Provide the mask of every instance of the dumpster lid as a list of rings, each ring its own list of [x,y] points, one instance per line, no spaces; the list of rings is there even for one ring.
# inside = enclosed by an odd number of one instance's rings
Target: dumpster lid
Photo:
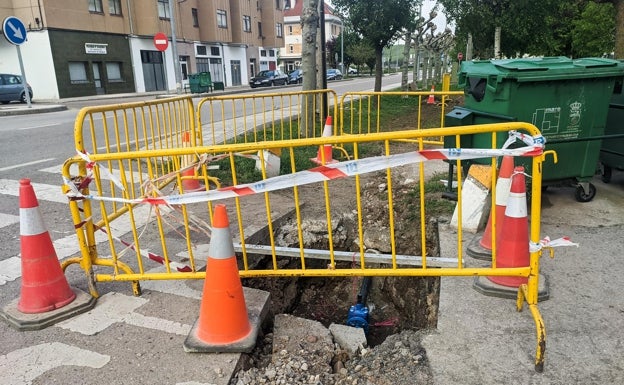
[[[558,57],[528,58],[499,60],[486,60],[467,62],[463,62],[460,71],[468,77],[480,77],[497,76],[500,80],[508,78],[517,80],[518,82],[531,81],[542,81],[620,76],[624,75],[624,65],[617,60],[602,58],[588,58],[572,59],[562,56]]]

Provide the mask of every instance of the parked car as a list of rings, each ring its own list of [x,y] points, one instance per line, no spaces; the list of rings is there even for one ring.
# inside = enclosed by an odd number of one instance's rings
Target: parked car
[[[18,101],[22,103],[26,103],[27,99],[22,82],[21,76],[17,75],[9,74],[0,74],[0,103],[4,104],[8,104],[12,101]],[[27,84],[27,86],[31,100],[32,100],[33,94],[31,86]]]
[[[291,71],[288,76],[288,83],[291,84],[301,84],[303,79],[303,74],[301,69],[296,69],[298,70]]]
[[[254,88],[262,86],[286,85],[288,81],[288,76],[279,70],[264,70],[259,72],[256,76],[251,78],[250,83],[251,88]]]
[[[342,78],[342,73],[337,69],[327,69],[326,74],[326,79],[329,80],[341,80]]]
[[[355,68],[349,68],[348,70],[348,74],[351,75],[356,75],[358,74],[358,70]]]

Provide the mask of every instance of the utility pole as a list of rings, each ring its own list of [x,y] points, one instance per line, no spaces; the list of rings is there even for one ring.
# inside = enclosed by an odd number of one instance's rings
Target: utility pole
[[[175,22],[173,2],[177,0],[168,0],[168,3],[170,18],[171,34],[172,52],[174,66],[174,70],[176,86],[176,93],[179,94],[181,93],[181,83],[180,64],[177,49],[176,26]]]
[[[327,89],[326,62],[326,44],[325,21],[325,0],[320,0],[320,12],[319,19],[320,17],[319,25],[320,23],[321,59],[321,75],[320,73],[321,79],[322,89]],[[329,109],[327,97],[327,93],[324,92],[322,95],[322,100],[323,116],[325,117],[329,115]]]

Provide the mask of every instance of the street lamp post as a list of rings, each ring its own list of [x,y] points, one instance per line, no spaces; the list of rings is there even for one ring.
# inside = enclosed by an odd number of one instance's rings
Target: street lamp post
[[[345,75],[344,66],[344,22],[341,17],[340,21],[341,19],[341,72],[343,75],[344,76]]]
[[[172,52],[173,58],[175,79],[176,85],[176,93],[179,94],[181,93],[181,87],[180,64],[177,49],[176,27],[174,15],[174,11],[173,2],[176,0],[169,0],[168,3],[170,18],[171,34]]]

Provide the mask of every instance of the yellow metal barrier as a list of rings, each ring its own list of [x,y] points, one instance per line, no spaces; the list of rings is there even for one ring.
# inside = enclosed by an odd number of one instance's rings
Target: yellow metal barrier
[[[543,367],[545,331],[537,305],[540,250],[531,250],[530,266],[497,268],[495,254],[492,267],[466,266],[461,249],[463,233],[460,216],[457,236],[458,254],[453,256],[431,256],[427,242],[427,210],[425,196],[426,170],[442,158],[426,162],[408,161],[404,164],[418,164],[419,220],[410,225],[420,227],[420,255],[402,255],[403,242],[414,243],[414,239],[399,239],[396,235],[394,188],[397,176],[390,165],[395,157],[419,155],[425,138],[479,134],[490,134],[496,144],[496,135],[506,135],[509,130],[519,130],[531,136],[540,136],[534,125],[517,122],[422,130],[407,130],[345,135],[247,142],[243,139],[224,144],[184,145],[182,139],[185,132],[193,132],[192,138],[207,138],[195,126],[191,98],[175,98],[160,101],[83,109],[76,120],[76,145],[81,154],[68,159],[64,164],[65,192],[70,198],[70,207],[82,255],[63,262],[63,268],[76,263],[86,272],[92,296],[98,296],[95,282],[132,281],[135,294],[140,294],[139,280],[204,279],[203,264],[210,241],[211,201],[226,199],[233,218],[232,228],[240,258],[240,277],[338,276],[515,276],[528,278],[528,283],[519,288],[517,306],[520,311],[526,302],[535,320],[538,339],[535,368]],[[385,193],[390,251],[384,254],[370,253],[363,241],[368,224],[363,192],[365,174],[382,176],[388,189]],[[340,208],[332,207],[332,194],[338,191],[352,195],[355,208],[354,227],[360,241],[355,249],[337,249],[335,218]],[[530,223],[530,242],[540,244],[541,172],[542,154],[532,160]],[[323,229],[327,236],[326,249],[307,248],[303,227],[306,205],[317,205],[325,214]],[[314,165],[309,159],[324,145],[333,145],[349,150],[352,160],[339,165],[352,174],[339,174],[335,168]],[[275,237],[279,215],[295,217],[294,239],[283,245]],[[279,149],[282,166],[278,178],[267,178],[267,160],[263,149]],[[204,191],[186,195],[183,186],[183,170],[196,169],[195,177],[204,182]],[[266,127],[274,135],[281,133],[272,122],[257,121],[244,126],[260,138],[265,133],[257,127]],[[218,189],[208,176],[209,168],[212,178],[227,187]],[[263,119],[275,119],[271,114],[262,113]],[[223,128],[225,136],[234,135],[226,131],[236,127]],[[461,187],[462,177],[459,171],[458,182]],[[463,202],[459,193],[459,211]],[[183,164],[190,157],[193,164]],[[82,133],[89,132],[90,140]]]
[[[421,92],[408,92],[399,91],[395,92],[347,92],[340,99],[340,115],[341,129],[340,134],[360,134],[378,132],[385,130],[413,129],[417,130],[440,127],[444,127],[444,120],[447,103],[451,96],[463,96],[463,91]],[[413,110],[414,120],[410,126],[402,127],[394,127],[396,115],[394,109],[398,106],[410,106]],[[423,143],[438,145],[443,145],[443,139],[432,135],[423,137]],[[427,99],[431,94],[440,101],[428,106]]]
[[[308,138],[322,135],[325,118],[323,111],[329,110],[329,114],[335,117],[338,110],[338,98],[335,92],[327,89],[323,90],[293,92],[287,93],[258,93],[246,95],[220,96],[213,96],[200,100],[197,108],[199,125],[202,135],[202,144],[209,145],[221,144],[225,142],[242,143],[302,138]],[[338,131],[334,127],[334,135]]]

